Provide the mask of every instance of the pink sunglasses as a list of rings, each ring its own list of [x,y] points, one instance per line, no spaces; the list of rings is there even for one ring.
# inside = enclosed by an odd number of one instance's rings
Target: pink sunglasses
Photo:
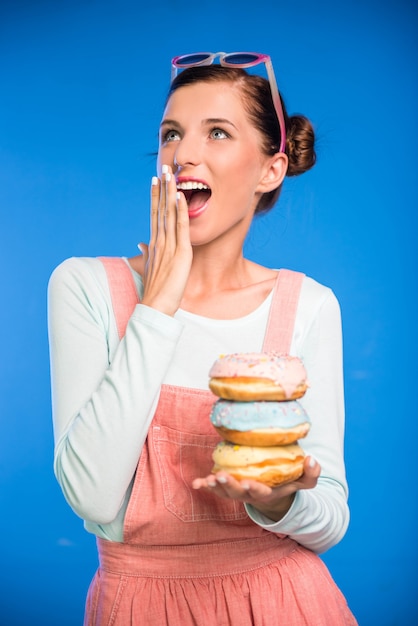
[[[189,67],[211,65],[218,56],[220,65],[227,67],[244,68],[252,67],[261,63],[265,64],[270,86],[273,102],[275,108],[279,123],[281,137],[280,152],[285,152],[286,138],[286,133],[284,115],[279,94],[276,80],[270,56],[261,53],[245,52],[224,53],[224,52],[211,53],[207,52],[198,52],[200,53],[187,54],[174,57],[171,62],[172,67],[171,72],[171,81],[175,78],[179,69],[184,69]]]

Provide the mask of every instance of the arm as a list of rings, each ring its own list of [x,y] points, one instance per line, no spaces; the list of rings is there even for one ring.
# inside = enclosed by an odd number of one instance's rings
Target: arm
[[[59,483],[70,506],[83,519],[102,524],[109,523],[116,517],[134,473],[155,407],[160,387],[182,329],[181,325],[173,318],[143,305],[137,305],[131,317],[123,340],[118,343],[104,271],[97,259],[71,259],[61,264],[51,276],[48,293],[48,310],[51,364],[52,396],[55,444],[54,469]]]
[[[264,523],[272,531],[288,534],[300,543],[317,552],[323,552],[339,542],[345,534],[349,520],[349,512],[347,504],[348,491],[345,473],[344,458],[344,407],[341,318],[338,301],[330,290],[326,290],[312,314],[310,324],[305,324],[306,329],[301,337],[300,346],[300,355],[305,365],[310,383],[310,388],[301,402],[312,419],[312,427],[307,437],[299,442],[306,452],[319,463],[321,470],[315,489],[297,489],[291,508],[277,523],[258,517],[256,511],[254,519]]]
[[[65,496],[75,512],[87,521],[101,525],[110,524],[126,502],[126,498],[158,399],[160,387],[173,356],[183,326],[172,317],[179,306],[189,274],[192,255],[188,226],[188,208],[183,193],[178,199],[174,176],[166,172],[161,182],[154,178],[151,190],[151,237],[149,246],[144,246],[144,271],[142,304],[136,306],[127,327],[125,337],[119,343],[110,336],[114,327],[107,284],[100,286],[91,264],[101,262],[90,259],[90,264],[75,259],[63,264],[54,272],[49,285],[49,326],[55,443],[55,472]]]
[[[337,300],[330,290],[322,288],[312,281],[308,286],[308,293],[295,332],[295,338],[292,352],[299,355],[305,364],[310,382],[310,388],[301,402],[312,419],[312,427],[306,438],[299,441],[308,457],[305,462],[305,475],[298,481],[272,489],[254,481],[249,481],[244,485],[225,475],[210,477],[195,484],[196,488],[205,487],[217,492],[220,497],[232,497],[244,501],[248,513],[254,522],[272,532],[288,535],[306,547],[318,553],[326,551],[341,540],[347,529],[349,518],[347,499],[348,494],[343,457],[344,409],[342,363],[342,343],[340,309]],[[312,467],[308,466],[310,458],[317,461]]]

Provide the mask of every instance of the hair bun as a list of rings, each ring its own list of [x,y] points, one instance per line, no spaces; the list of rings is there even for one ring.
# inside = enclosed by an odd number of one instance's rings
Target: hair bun
[[[313,127],[309,119],[302,115],[293,115],[288,118],[287,130],[286,149],[289,161],[287,175],[294,176],[301,174],[312,168],[316,161],[316,155],[314,147],[315,137]]]

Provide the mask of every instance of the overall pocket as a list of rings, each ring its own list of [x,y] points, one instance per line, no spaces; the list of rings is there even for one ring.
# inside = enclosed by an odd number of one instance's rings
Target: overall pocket
[[[219,441],[219,435],[187,433],[162,425],[156,425],[151,428],[152,436],[152,443],[159,469],[165,506],[170,512],[183,521],[202,521],[206,520],[227,521],[235,521],[247,519],[247,515],[242,503],[237,501],[222,499],[203,490],[194,490],[191,483],[195,478],[204,477],[211,473],[213,464],[212,457],[213,450]]]

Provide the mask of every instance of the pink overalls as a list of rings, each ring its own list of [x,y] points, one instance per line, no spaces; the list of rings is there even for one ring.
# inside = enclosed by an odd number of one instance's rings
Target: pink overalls
[[[193,490],[191,484],[194,478],[209,475],[212,465],[211,453],[219,438],[209,421],[209,411],[216,397],[209,391],[163,385],[156,413],[140,458],[125,519],[123,544],[97,538],[100,567],[91,584],[87,600],[84,626],[344,626],[356,624],[343,596],[334,583],[321,559],[288,537],[265,531],[250,520],[242,503],[219,498],[205,491]],[[278,275],[263,349],[289,352],[302,275],[282,269]],[[121,337],[134,306],[138,301],[132,276],[125,262],[120,259],[104,258]]]

